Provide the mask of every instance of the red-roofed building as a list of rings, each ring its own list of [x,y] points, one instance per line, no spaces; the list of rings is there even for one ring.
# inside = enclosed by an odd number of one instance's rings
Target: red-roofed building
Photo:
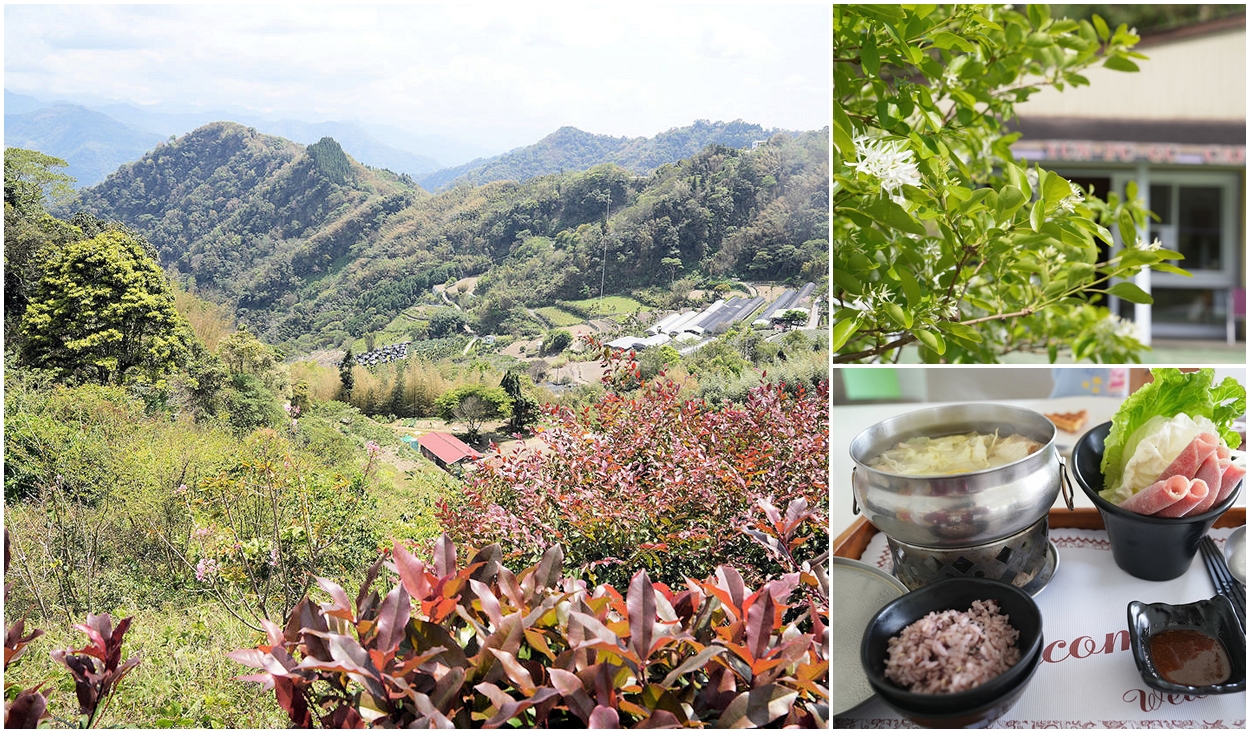
[[[464,466],[454,467],[465,460],[476,461],[484,456],[470,447],[451,434],[436,432],[431,432],[419,436],[417,440],[421,454],[449,472],[459,472]]]

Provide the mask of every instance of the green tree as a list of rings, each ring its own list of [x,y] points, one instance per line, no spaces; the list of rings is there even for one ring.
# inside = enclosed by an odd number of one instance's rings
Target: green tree
[[[468,436],[472,439],[476,439],[482,426],[488,421],[508,418],[511,414],[511,399],[502,387],[489,387],[479,383],[460,386],[444,393],[434,402],[440,417],[449,423],[459,421],[465,424]]]
[[[175,308],[173,294],[163,271],[144,251],[139,241],[121,231],[109,231],[89,240],[73,243],[53,253],[21,322],[24,362],[52,372],[56,378],[67,381],[121,384],[138,377],[156,383],[188,359],[194,336],[188,324]]]
[[[21,148],[7,148],[4,155],[5,171],[4,197],[5,203],[4,234],[4,316],[6,345],[14,341],[31,293],[43,274],[43,261],[49,250],[83,238],[83,231],[48,214],[45,209],[45,199],[62,197],[68,193],[73,178],[53,170],[68,165],[64,160]]]
[[[1027,5],[1027,14],[989,5],[834,5],[833,10],[834,58],[833,193],[833,362],[871,361],[897,356],[901,347],[917,342],[925,362],[992,362],[1013,349],[1048,352],[1053,363],[1061,348],[1076,357],[1115,362],[1137,361],[1144,347],[1126,324],[1098,304],[1106,294],[1149,305],[1150,296],[1125,279],[1146,268],[1185,273],[1165,260],[1181,256],[1138,239],[1147,217],[1134,185],[1102,202],[1058,175],[1014,157],[1005,124],[1017,105],[1044,86],[1065,87],[1089,83],[1079,72],[1097,64],[1119,71],[1137,71],[1136,37],[1124,24],[1112,31],[1100,17],[1085,21],[1052,18],[1046,5]],[[1100,246],[1115,245],[1108,227],[1118,228],[1122,246],[1099,262]]]
[[[26,214],[44,211],[44,201],[49,198],[55,200],[67,198],[72,192],[73,177],[53,170],[69,166],[65,160],[31,150],[11,147],[5,149],[4,160],[5,191],[4,198],[6,206],[12,206],[20,213]]]
[[[798,309],[789,309],[782,314],[779,321],[783,326],[787,330],[802,326],[808,322],[809,314],[808,310]]]
[[[463,312],[454,308],[439,308],[431,317],[429,327],[429,334],[431,338],[440,338],[453,336],[462,333],[467,321]]]
[[[354,385],[354,376],[353,369],[357,363],[350,347],[348,347],[344,357],[339,365],[339,372],[341,383],[342,399],[346,401],[350,398]]]
[[[548,332],[542,344],[541,349],[542,354],[549,355],[559,354],[568,348],[573,343],[573,337],[569,331],[562,329],[556,329]]]
[[[278,353],[271,347],[262,342],[244,325],[240,325],[235,332],[222,340],[218,347],[217,354],[233,375],[245,373],[256,376],[271,390],[280,396],[285,395],[289,384],[289,374]]]
[[[508,422],[508,430],[513,433],[521,433],[537,422],[541,412],[539,404],[536,400],[524,393],[521,375],[514,369],[505,374],[499,385],[511,400],[511,415]]]
[[[239,435],[247,434],[259,428],[276,427],[283,423],[284,415],[282,407],[277,395],[267,387],[260,378],[249,373],[234,373],[230,379],[230,387],[225,394],[225,407],[231,428]]]

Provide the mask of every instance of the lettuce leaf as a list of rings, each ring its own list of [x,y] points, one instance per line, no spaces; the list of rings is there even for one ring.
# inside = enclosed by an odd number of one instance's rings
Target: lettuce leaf
[[[1167,418],[1183,413],[1192,417],[1205,416],[1214,423],[1225,445],[1236,450],[1241,444],[1240,436],[1230,428],[1233,420],[1246,411],[1245,388],[1232,377],[1213,387],[1214,369],[1202,369],[1194,373],[1183,373],[1177,368],[1152,368],[1154,380],[1129,396],[1114,416],[1109,434],[1105,441],[1102,468],[1105,492],[1115,491],[1122,481],[1124,465],[1131,456],[1132,450],[1147,435],[1138,433],[1153,417],[1160,416]]]

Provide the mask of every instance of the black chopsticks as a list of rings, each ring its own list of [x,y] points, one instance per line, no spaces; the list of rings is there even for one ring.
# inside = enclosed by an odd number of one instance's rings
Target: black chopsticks
[[[1209,536],[1204,536],[1200,543],[1200,549],[1205,564],[1215,586],[1216,592],[1228,598],[1233,605],[1244,632],[1246,625],[1246,602],[1245,587],[1232,576],[1222,554]]]

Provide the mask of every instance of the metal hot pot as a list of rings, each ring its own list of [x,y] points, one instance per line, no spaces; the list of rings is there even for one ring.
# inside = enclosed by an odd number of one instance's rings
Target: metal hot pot
[[[856,510],[888,537],[898,578],[912,589],[948,576],[981,576],[1024,586],[1035,578],[1047,562],[1047,515],[1062,488],[1071,510],[1072,496],[1055,443],[1055,425],[1039,413],[1019,407],[982,403],[946,405],[912,412],[888,419],[865,430],[852,441],[849,452],[856,464],[852,476]],[[997,468],[954,475],[910,476],[883,472],[866,466],[873,458],[903,441],[920,436],[937,437],[971,432],[994,433],[1002,435],[1019,434],[1038,441],[1043,447],[1022,460]]]

